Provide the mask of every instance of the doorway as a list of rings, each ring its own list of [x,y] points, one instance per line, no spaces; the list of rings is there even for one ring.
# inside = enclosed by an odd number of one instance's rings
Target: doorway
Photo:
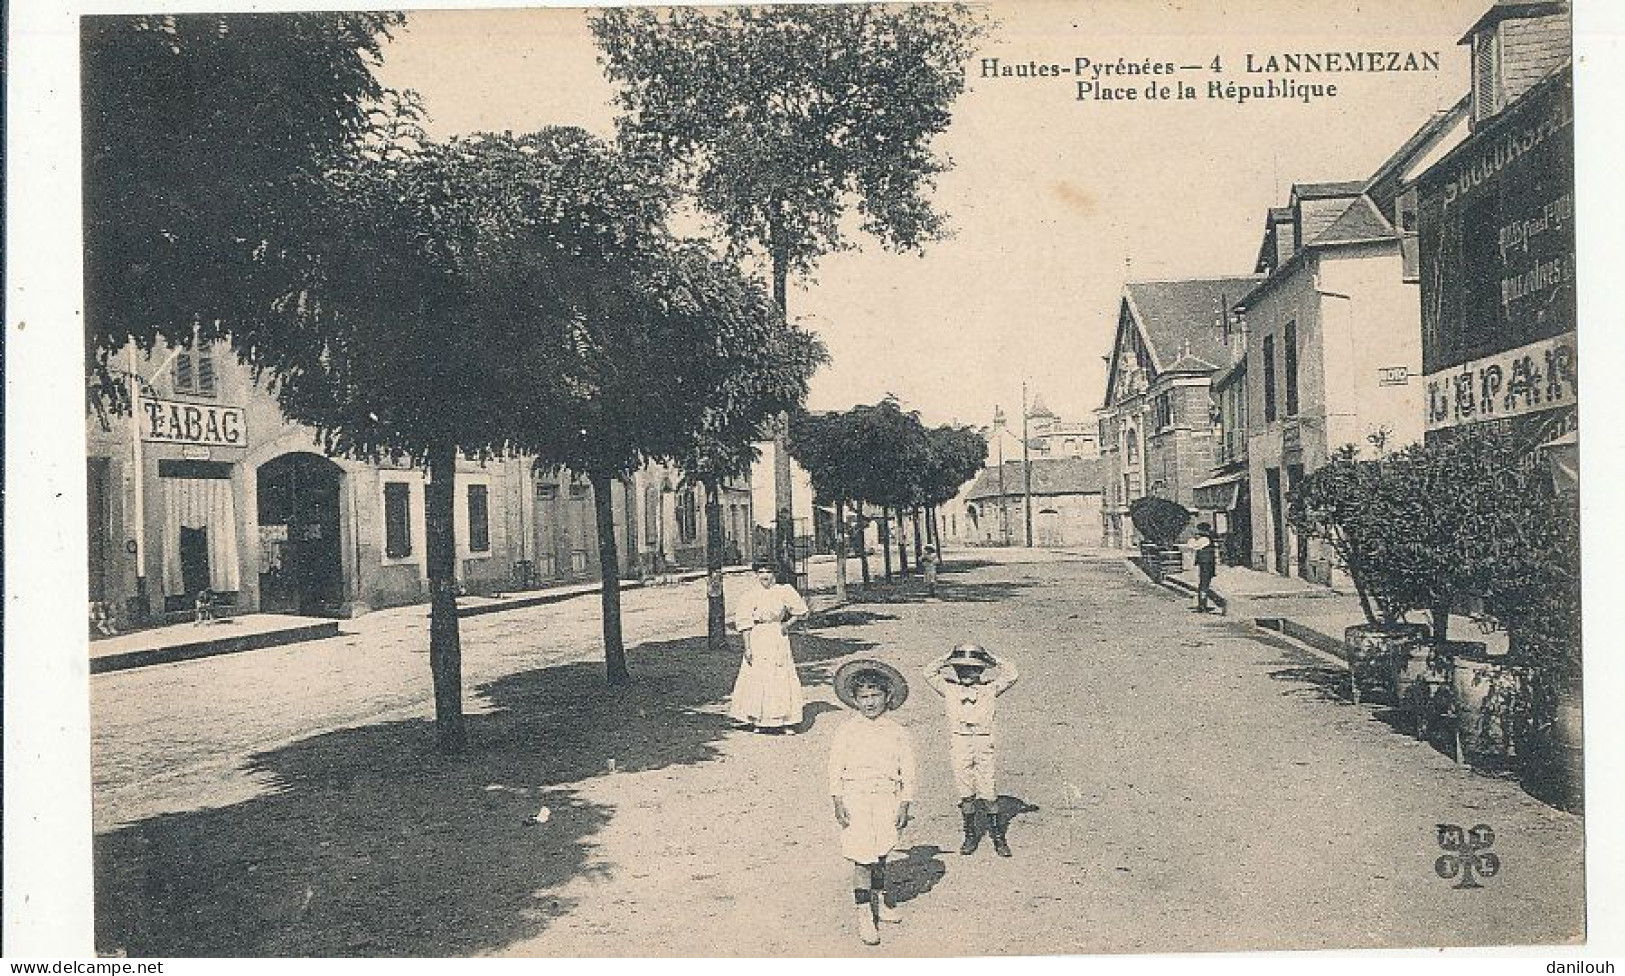
[[[331,460],[312,453],[285,453],[261,466],[257,473],[258,520],[260,528],[260,606],[265,612],[294,612],[313,615],[335,615],[342,612],[344,592],[339,503],[341,469]]]
[[[1273,564],[1270,569],[1280,575],[1288,575],[1286,526],[1284,515],[1280,469],[1268,467],[1265,471],[1273,554]]]

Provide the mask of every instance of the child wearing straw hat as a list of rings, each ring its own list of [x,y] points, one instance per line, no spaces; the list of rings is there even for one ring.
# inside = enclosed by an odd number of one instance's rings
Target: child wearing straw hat
[[[836,820],[840,827],[841,852],[853,865],[853,891],[859,937],[867,945],[879,944],[879,924],[900,922],[893,905],[886,902],[886,858],[899,844],[901,831],[909,822],[915,775],[914,755],[908,733],[885,713],[900,707],[908,695],[908,683],[895,668],[875,660],[861,659],[845,663],[832,678],[837,698],[857,712],[836,730],[829,755],[829,779]]]
[[[1006,834],[1007,823],[997,804],[998,795],[994,777],[995,764],[994,737],[997,698],[1009,690],[1020,676],[1012,660],[996,658],[979,644],[961,643],[946,655],[927,664],[924,670],[927,685],[944,698],[950,730],[952,764],[963,819],[964,839],[959,853],[971,856],[978,848],[985,823],[997,856],[1012,857]],[[997,672],[990,679],[989,670]]]

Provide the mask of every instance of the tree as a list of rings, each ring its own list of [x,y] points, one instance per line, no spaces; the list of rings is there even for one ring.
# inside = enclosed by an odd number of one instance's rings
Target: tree
[[[1172,546],[1191,519],[1191,513],[1176,501],[1156,496],[1144,496],[1134,500],[1129,507],[1129,513],[1134,526],[1142,536],[1159,546]]]
[[[937,508],[955,497],[963,486],[981,471],[987,461],[987,442],[979,433],[969,427],[953,425],[944,425],[927,430],[927,458],[920,477],[921,501],[926,507],[927,532],[940,550],[941,544],[937,524]]]
[[[863,230],[893,249],[915,250],[943,233],[944,217],[933,208],[928,193],[950,162],[932,151],[931,143],[950,123],[950,106],[966,86],[964,66],[985,23],[960,4],[924,4],[892,6],[815,4],[724,8],[612,8],[593,16],[591,23],[610,80],[618,85],[619,129],[627,146],[674,169],[737,252],[764,256],[771,269],[774,300],[786,311],[788,278],[811,271],[822,254],[851,247],[842,218],[855,207]],[[775,432],[775,547],[782,573],[788,572],[793,538],[787,417]]]
[[[285,341],[285,328],[308,308],[299,299],[325,245],[331,195],[326,178],[387,115],[391,96],[373,76],[383,43],[404,20],[401,14],[358,13],[91,16],[81,19],[83,61],[84,269],[88,370],[112,390],[107,358],[132,340],[142,350],[223,336],[243,351]]]
[[[792,416],[789,428],[788,452],[807,471],[812,484],[816,502],[827,502],[833,506],[836,526],[835,544],[836,602],[845,602],[847,597],[845,508],[855,503],[861,504],[856,491],[858,476],[854,469],[854,455],[850,448],[854,426],[851,413],[815,413],[801,412]],[[868,581],[867,553],[860,552],[865,585]]]
[[[882,541],[886,553],[887,575],[890,576],[890,515],[895,512],[901,528],[903,509],[912,504],[919,495],[919,478],[927,463],[929,450],[925,429],[914,412],[904,412],[896,399],[889,397],[876,404],[855,406],[851,412],[849,443],[853,466],[852,490],[857,498],[882,507]],[[902,535],[898,534],[901,570],[906,575],[906,554],[901,546]]]
[[[686,479],[702,486],[705,496],[707,533],[706,546],[708,576],[708,643],[713,650],[724,649],[726,611],[723,588],[723,519],[720,492],[723,481],[745,476],[758,455],[753,443],[762,440],[780,414],[801,407],[813,372],[828,358],[822,344],[812,334],[785,321],[759,286],[743,275],[734,263],[717,260],[700,245],[690,245],[679,255],[679,273],[699,314],[710,323],[715,340],[709,356],[694,363],[708,370],[705,386],[715,391],[707,399],[686,450],[676,460]]]
[[[443,747],[454,751],[463,744],[453,516],[457,457],[510,453],[537,440],[536,427],[561,422],[543,410],[573,396],[575,378],[565,373],[582,303],[601,299],[600,283],[616,280],[633,256],[633,244],[664,216],[665,200],[649,182],[613,168],[608,150],[577,130],[549,130],[529,136],[475,136],[434,145],[403,131],[359,149],[351,164],[333,171],[323,254],[296,299],[303,308],[286,340],[250,347],[251,362],[269,375],[286,416],[317,428],[328,454],[405,457],[428,468],[426,511],[431,616],[430,665],[434,680],[437,730]]]

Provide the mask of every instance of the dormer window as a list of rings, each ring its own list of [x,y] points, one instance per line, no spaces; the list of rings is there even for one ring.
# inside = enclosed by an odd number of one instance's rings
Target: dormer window
[[[1472,44],[1473,50],[1472,70],[1473,118],[1476,123],[1496,114],[1505,106],[1502,97],[1503,87],[1501,83],[1501,52],[1500,31],[1498,25],[1491,24],[1474,36]]]

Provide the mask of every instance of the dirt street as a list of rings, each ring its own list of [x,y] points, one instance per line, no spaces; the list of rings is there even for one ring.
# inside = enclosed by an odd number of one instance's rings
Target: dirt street
[[[1533,801],[1510,780],[1475,773],[1332,693],[1338,670],[1320,657],[1265,637],[1240,621],[1197,615],[1116,558],[956,553],[945,567],[939,602],[909,585],[829,613],[793,641],[809,701],[806,734],[774,738],[731,730],[723,714],[738,654],[714,655],[703,642],[703,584],[629,593],[627,622],[634,686],[604,689],[591,599],[464,621],[472,749],[457,761],[433,753],[421,614],[374,615],[351,638],[95,678],[98,948],[138,955],[964,955],[1566,942],[1583,929],[1582,820]],[[837,850],[823,764],[839,711],[826,679],[849,656],[878,655],[915,679],[922,663],[966,638],[1018,659],[1024,678],[1001,702],[1000,779],[1015,857],[961,856],[941,703],[919,680],[898,719],[914,735],[921,792],[894,871],[904,921],[870,949],[852,932],[849,873]],[[1491,824],[1502,872],[1472,891],[1435,875],[1438,823]]]

